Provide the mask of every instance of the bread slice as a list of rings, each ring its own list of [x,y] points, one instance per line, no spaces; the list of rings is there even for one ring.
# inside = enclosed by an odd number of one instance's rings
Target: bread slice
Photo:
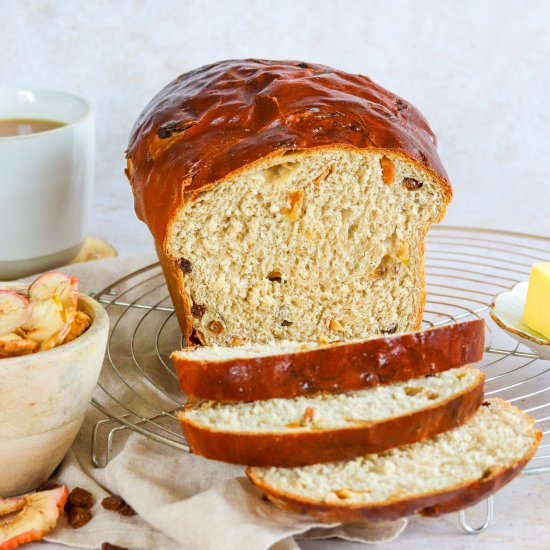
[[[364,77],[313,64],[286,61],[234,60],[221,62],[181,75],[154,98],[139,118],[129,142],[127,174],[132,184],[137,212],[152,231],[183,333],[188,342],[231,346],[241,342],[268,343],[274,340],[308,341],[350,339],[419,329],[424,303],[424,238],[430,224],[442,220],[452,192],[437,153],[435,137],[421,114],[413,106]]]
[[[193,452],[211,459],[240,464],[266,466],[292,466],[348,459],[370,452],[378,452],[397,446],[418,441],[461,425],[476,411],[482,401],[484,376],[481,372],[466,366],[437,374],[384,386],[337,394],[326,394],[288,399],[275,399],[257,402],[229,404],[206,402],[187,406],[178,416],[185,436]]]
[[[408,334],[324,345],[283,341],[271,344],[249,344],[235,348],[214,346],[178,351],[172,354],[181,388],[187,395],[215,401],[249,401],[276,398],[287,398],[324,391],[331,392],[349,391],[406,380],[478,362],[482,359],[484,346],[484,320],[475,320]]]
[[[329,523],[354,522],[365,520],[391,520],[417,513],[433,516],[466,508],[489,496],[517,476],[536,451],[542,433],[534,429],[533,420],[523,412],[499,399],[489,399],[467,423],[462,426],[424,441],[378,454],[369,454],[350,461],[315,465],[299,468],[248,468],[247,474],[253,484],[260,488],[276,505],[291,511],[309,514],[320,521]]]

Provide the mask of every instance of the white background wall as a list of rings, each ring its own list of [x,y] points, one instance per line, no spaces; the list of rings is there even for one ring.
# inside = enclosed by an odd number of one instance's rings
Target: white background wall
[[[64,88],[87,97],[96,110],[98,156],[93,233],[111,241],[123,253],[141,252],[150,242],[146,228],[133,216],[132,198],[123,173],[125,144],[132,124],[146,102],[163,86],[183,71],[220,59],[243,57],[290,58],[318,62],[367,75],[421,108],[439,137],[440,153],[455,187],[455,198],[445,223],[510,229],[550,235],[550,1],[476,0],[276,0],[189,1],[167,0],[70,1],[54,0],[0,0],[0,85]]]

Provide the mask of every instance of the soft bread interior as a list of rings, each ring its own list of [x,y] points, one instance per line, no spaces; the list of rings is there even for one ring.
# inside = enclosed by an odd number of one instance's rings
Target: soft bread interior
[[[380,454],[371,454],[349,461],[320,464],[297,468],[251,468],[250,473],[254,482],[268,488],[270,493],[283,493],[288,497],[312,502],[343,506],[380,503],[384,504],[391,500],[404,500],[467,485],[501,469],[506,469],[531,456],[538,442],[539,434],[534,428],[532,419],[518,409],[498,399],[492,399],[484,406],[464,425],[425,441],[393,449]]]
[[[174,352],[173,358],[196,361],[221,362],[236,359],[258,358],[275,356],[287,354],[293,354],[318,348],[328,347],[328,345],[323,345],[313,342],[294,342],[282,340],[275,343],[263,344],[252,344],[248,343],[237,347],[228,347],[215,345],[192,348]],[[349,341],[345,344],[353,343],[355,341]]]
[[[189,296],[194,326],[205,344],[236,345],[246,342],[267,342],[283,339],[302,341],[349,339],[418,329],[423,305],[423,240],[429,223],[442,218],[447,200],[440,183],[427,172],[396,154],[335,149],[314,151],[274,158],[236,175],[190,202],[171,226],[168,253],[182,264],[184,292]]]
[[[412,379],[405,382],[337,394],[321,394],[309,397],[298,397],[290,399],[273,399],[262,401],[228,404],[213,402],[204,402],[185,410],[179,416],[201,427],[215,431],[258,433],[301,432],[346,428],[407,415],[425,408],[440,405],[451,398],[483,382],[483,374],[479,371],[466,367],[454,369],[431,376]]]

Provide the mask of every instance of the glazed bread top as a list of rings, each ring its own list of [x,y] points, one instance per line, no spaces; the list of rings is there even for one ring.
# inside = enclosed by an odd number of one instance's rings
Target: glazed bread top
[[[316,148],[391,149],[430,172],[442,185],[449,201],[451,197],[451,187],[436,150],[436,138],[421,113],[409,103],[376,84],[366,76],[349,74],[326,66],[294,61],[249,60],[222,61],[183,74],[158,93],[139,116],[131,135],[127,152],[127,174],[133,189],[137,214],[149,227],[157,242],[164,246],[171,222],[187,200],[191,200],[229,175],[267,157]]]

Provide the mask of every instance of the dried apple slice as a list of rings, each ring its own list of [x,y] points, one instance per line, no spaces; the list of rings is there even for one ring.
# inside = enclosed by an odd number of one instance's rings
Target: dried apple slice
[[[63,298],[68,299],[70,283],[70,279],[68,275],[60,272],[48,272],[37,278],[29,287],[28,293],[30,301],[42,301],[50,299],[54,296],[58,296],[63,302]]]
[[[73,308],[76,312],[78,305],[78,277],[70,277],[69,296],[69,307]]]
[[[25,502],[23,497],[17,497],[13,498],[8,498],[0,499],[0,517],[20,510],[25,506]]]
[[[0,522],[0,550],[13,550],[18,546],[25,543],[39,540],[54,528],[67,499],[68,493],[67,487],[63,486],[52,490],[29,494],[17,499],[0,499],[0,516],[17,512],[13,517]]]
[[[69,332],[65,340],[65,343],[69,342],[80,336],[82,334],[88,329],[91,324],[91,320],[89,316],[85,313],[81,311],[77,311]]]
[[[17,292],[12,290],[0,290],[0,335],[8,334],[13,332],[22,325],[27,322],[30,316],[29,304],[29,300],[25,297]]]
[[[48,299],[40,301],[30,301],[30,308],[31,315],[29,321],[22,326],[26,331],[26,337],[39,343],[41,343],[51,337],[60,330],[68,322],[67,313],[60,300],[56,295]]]
[[[40,351],[46,351],[60,345],[64,342],[68,335],[71,329],[72,325],[72,318],[68,322],[64,323],[60,329],[42,342],[40,346]]]
[[[0,336],[0,358],[22,355],[34,352],[38,349],[38,345],[35,341],[27,339],[16,333],[11,333],[6,335]]]
[[[64,341],[59,336],[66,337],[70,328],[66,328],[67,323],[71,324],[77,312],[78,294],[78,279],[59,272],[50,272],[44,274],[35,280],[29,287],[31,318],[24,328],[28,330],[27,337],[41,343],[41,349],[50,349],[54,341],[56,346]]]
[[[78,279],[59,272],[50,272],[42,275],[35,280],[29,287],[29,298],[31,302],[44,301],[57,297],[60,301],[66,310],[71,310],[76,309],[78,300]]]

